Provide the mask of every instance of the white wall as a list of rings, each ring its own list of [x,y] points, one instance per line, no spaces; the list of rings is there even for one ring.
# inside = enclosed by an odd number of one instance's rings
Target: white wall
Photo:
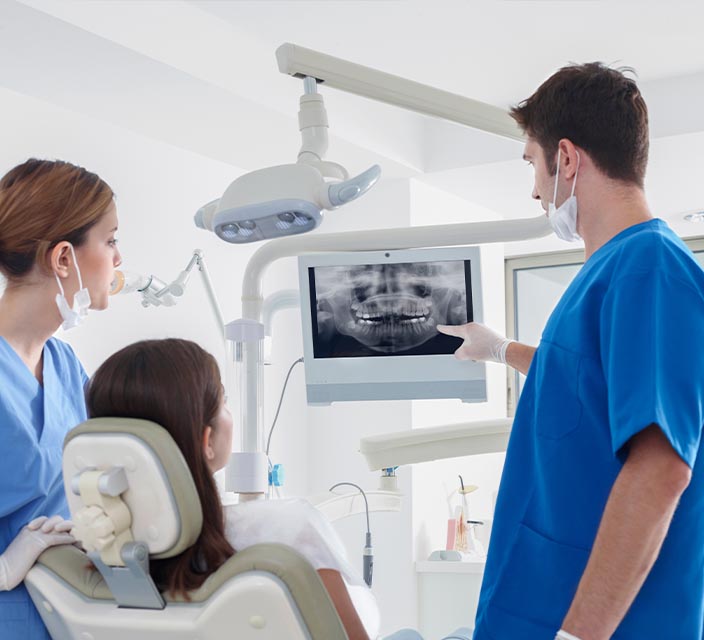
[[[363,458],[358,451],[360,438],[371,435],[411,429],[411,401],[336,403],[328,407],[305,407],[305,396],[302,391],[296,398],[302,411],[306,411],[308,418],[308,487],[312,494],[324,493],[333,483],[344,481],[356,482],[364,489],[378,489],[378,473],[369,471]],[[401,513],[373,513],[370,518],[375,552],[374,583],[373,590],[382,610],[382,632],[387,633],[404,626],[417,626],[417,609],[415,579],[412,563],[411,504],[412,491],[410,471],[404,468],[399,475],[400,490],[404,493]],[[407,226],[410,219],[410,188],[408,180],[401,179],[381,182],[362,199],[337,212],[327,214],[325,232]],[[365,529],[364,517],[360,515],[341,520],[336,527],[347,547],[351,562],[361,568]]]
[[[412,504],[413,512],[413,561],[425,561],[433,550],[445,548],[448,514],[448,497],[459,485],[458,475],[462,476],[464,483],[478,485],[479,489],[469,497],[470,513],[473,518],[491,521],[505,456],[501,453],[449,459],[413,465],[411,469],[413,488]],[[498,364],[487,363],[487,402],[467,404],[456,400],[412,401],[412,427],[416,428],[506,416],[506,367]],[[416,224],[447,224],[501,219],[496,213],[420,181],[413,181],[412,222]],[[482,245],[482,281],[484,312],[483,322],[499,332],[505,332],[504,244]],[[461,624],[472,625],[475,614],[472,603],[468,600],[465,604],[466,610],[461,613]],[[488,523],[486,529],[480,532],[481,538],[488,539],[489,527]],[[467,580],[480,581],[480,576],[466,575]],[[423,618],[426,623],[433,618],[426,610]],[[436,580],[442,584],[443,578],[436,575]],[[451,502],[452,508],[456,503],[456,498]]]
[[[104,178],[117,194],[119,225],[118,237],[124,268],[144,273],[154,273],[165,280],[173,279],[185,265],[196,247],[203,248],[226,318],[239,314],[242,269],[253,248],[237,249],[227,246],[212,235],[195,228],[191,216],[199,206],[219,192],[240,170],[124,130],[3,89],[0,93],[0,115],[4,123],[11,123],[12,135],[5,136],[0,152],[0,169],[3,173],[31,156],[64,159],[84,166]],[[196,274],[178,307],[142,309],[137,295],[113,297],[109,311],[90,313],[84,326],[65,333],[60,330],[57,335],[72,344],[90,374],[110,354],[124,345],[142,338],[176,336],[195,340],[222,360],[222,349],[204,291]]]

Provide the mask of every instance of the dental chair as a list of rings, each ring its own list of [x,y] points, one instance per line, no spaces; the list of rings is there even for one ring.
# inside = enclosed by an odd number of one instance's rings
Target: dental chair
[[[196,639],[271,640],[349,640],[324,585],[314,569],[297,551],[283,545],[261,544],[236,553],[186,599],[159,592],[148,572],[149,559],[174,557],[195,542],[202,528],[201,506],[191,474],[177,445],[163,428],[149,421],[117,418],[90,419],[70,432],[64,441],[63,479],[76,535],[89,553],[72,546],[53,547],[44,552],[24,582],[53,639],[108,640]]]

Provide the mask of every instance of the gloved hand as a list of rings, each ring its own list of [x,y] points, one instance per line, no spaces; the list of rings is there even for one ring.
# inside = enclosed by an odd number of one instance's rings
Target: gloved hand
[[[580,640],[578,637],[571,634],[561,629],[560,629],[557,634],[555,638],[555,640]]]
[[[477,323],[469,323],[462,325],[437,325],[437,330],[444,334],[462,338],[465,342],[455,351],[455,356],[462,360],[491,361],[506,364],[506,351],[510,343],[514,341],[504,337],[484,325]]]
[[[73,527],[73,522],[64,519],[60,516],[56,515],[49,518],[43,516],[36,518],[23,528],[0,557],[0,590],[12,590],[22,581],[41,553],[49,547],[64,544],[71,544],[76,541],[69,532]]]

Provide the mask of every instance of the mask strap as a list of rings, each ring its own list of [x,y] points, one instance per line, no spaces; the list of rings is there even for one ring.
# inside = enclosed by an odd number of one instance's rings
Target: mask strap
[[[64,289],[61,283],[61,281],[56,272],[54,272],[55,277],[62,297],[65,297]]]
[[[553,203],[556,207],[556,202],[558,183],[560,160],[561,155],[561,151],[558,147],[557,164],[556,175],[554,192],[553,199]],[[580,155],[577,150],[577,165],[571,191],[570,198],[574,196],[576,186],[576,182],[581,161]]]
[[[83,289],[82,277],[81,276],[80,269],[78,265],[74,248],[72,244],[69,244],[72,255],[77,272],[79,284],[79,290]]]
[[[579,168],[581,159],[580,158],[579,152],[576,152],[577,156],[577,165],[576,169],[570,197],[573,197],[574,195]]]
[[[556,203],[557,191],[558,187],[559,169],[560,163],[561,151],[558,146],[557,164],[554,190],[553,199],[553,206],[557,207]]]

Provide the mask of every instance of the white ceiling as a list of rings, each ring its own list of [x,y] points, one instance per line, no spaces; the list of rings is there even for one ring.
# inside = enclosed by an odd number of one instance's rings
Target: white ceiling
[[[296,115],[301,83],[277,72],[274,48],[287,41],[504,107],[526,98],[552,71],[569,62],[596,60],[635,67],[650,107],[653,142],[652,192],[657,206],[668,215],[690,208],[704,208],[704,194],[697,188],[704,165],[701,142],[704,131],[704,46],[701,35],[704,13],[703,2],[597,1],[477,1],[361,0],[276,1],[212,0],[181,2],[166,0],[3,0],[0,4],[0,57],[13,63],[0,65],[0,86],[60,105],[245,169],[294,160],[299,144]],[[331,124],[330,159],[341,161],[354,171],[380,161],[386,177],[413,176],[512,218],[538,213],[528,200],[532,178],[519,158],[521,144],[323,88]],[[670,162],[683,167],[683,172],[670,171]]]
[[[279,43],[289,41],[451,91],[505,107],[529,95],[556,68],[572,61],[596,60],[633,66],[644,81],[704,71],[704,50],[701,27],[704,22],[704,2],[597,1],[519,1],[424,0],[240,1],[206,0],[191,3],[254,35],[273,50]]]

